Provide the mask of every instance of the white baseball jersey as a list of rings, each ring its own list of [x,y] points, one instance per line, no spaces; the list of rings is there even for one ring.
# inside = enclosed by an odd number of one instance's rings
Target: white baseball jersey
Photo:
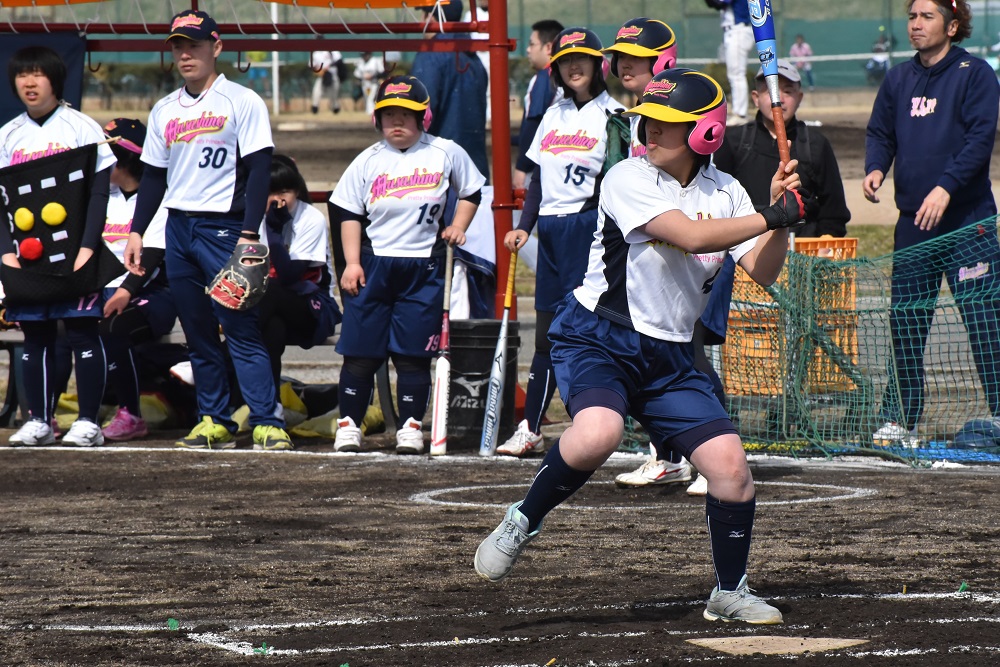
[[[630,118],[630,146],[629,157],[639,157],[647,155],[647,150],[644,144],[639,140],[638,133],[638,126],[642,116],[634,116]]]
[[[594,202],[598,196],[597,180],[602,171],[607,149],[607,112],[619,111],[623,107],[605,91],[578,110],[573,99],[563,99],[549,107],[542,119],[526,156],[539,166],[538,172],[541,179],[542,198],[539,211],[540,216],[577,213],[584,209],[588,201]]]
[[[738,261],[754,247],[754,238],[725,251],[691,254],[647,234],[641,227],[666,211],[679,210],[697,224],[711,225],[713,219],[730,218],[754,214],[755,210],[746,191],[734,178],[710,165],[700,170],[688,187],[682,187],[675,179],[652,165],[644,157],[620,161],[606,173],[601,192],[597,230],[590,252],[588,269],[582,285],[573,291],[577,300],[592,312],[654,338],[679,342],[691,341],[694,326],[707,304],[712,282],[728,253]]]
[[[74,109],[60,104],[42,126],[30,118],[26,112],[19,115],[0,128],[0,168],[14,165],[63,152],[89,144],[99,143],[96,168],[96,173],[112,167],[117,161],[105,141],[103,130],[94,120]]]
[[[245,209],[245,178],[241,157],[273,146],[268,113],[265,103],[253,90],[228,81],[221,73],[210,87],[196,98],[188,94],[183,87],[160,100],[150,112],[147,135],[141,159],[147,164],[168,170],[168,190],[161,204],[167,208],[190,212],[238,213]]]
[[[137,198],[136,194],[126,198],[118,186],[113,184],[110,187],[106,221],[102,234],[104,242],[124,265],[124,254],[129,236]],[[167,215],[167,209],[160,207],[143,236],[144,246],[165,249],[165,230]],[[118,287],[128,277],[127,272],[109,282],[106,287]],[[159,268],[147,278],[147,282],[155,278]]]
[[[381,256],[404,257],[430,257],[443,225],[442,220],[449,187],[454,189],[459,198],[469,197],[481,189],[485,181],[466,151],[452,141],[424,133],[415,145],[402,152],[382,141],[363,151],[347,168],[331,196],[330,202],[365,219],[362,246]]]
[[[310,61],[310,66],[315,70],[326,68],[328,69],[341,60],[342,60],[342,55],[340,51],[315,51],[311,53]]]
[[[329,238],[329,224],[321,212],[307,202],[298,201],[290,222],[282,228],[282,239],[291,260],[306,261],[317,271],[311,271],[307,278],[323,286],[325,278],[329,293],[333,297],[332,276],[335,275]]]

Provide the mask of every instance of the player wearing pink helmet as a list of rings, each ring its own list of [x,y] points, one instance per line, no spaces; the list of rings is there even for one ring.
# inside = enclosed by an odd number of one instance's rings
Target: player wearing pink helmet
[[[655,441],[688,457],[709,481],[705,509],[717,582],[703,614],[706,619],[768,624],[783,622],[780,611],[753,594],[747,585],[746,570],[755,511],[754,485],[739,435],[713,392],[711,381],[693,366],[692,330],[707,302],[712,282],[730,252],[757,283],[768,285],[778,278],[787,250],[787,230],[805,216],[793,162],[781,165],[772,178],[772,206],[757,214],[743,186],[711,165],[711,155],[721,143],[726,120],[724,94],[717,82],[701,72],[674,69],[659,73],[646,88],[640,104],[626,114],[640,117],[638,132],[647,149],[647,156],[621,161],[607,172],[601,191],[598,222],[583,283],[566,301],[549,329],[557,383],[573,422],[545,456],[524,499],[510,506],[502,523],[478,546],[474,566],[481,576],[495,582],[508,575],[522,550],[538,535],[548,512],[572,496],[620,445],[626,415],[640,421]]]

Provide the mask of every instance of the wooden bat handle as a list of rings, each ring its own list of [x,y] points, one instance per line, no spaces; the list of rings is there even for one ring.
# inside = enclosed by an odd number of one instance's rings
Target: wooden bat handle
[[[782,108],[780,102],[776,105],[772,103],[772,113],[777,144],[780,160],[786,164],[791,160]]]

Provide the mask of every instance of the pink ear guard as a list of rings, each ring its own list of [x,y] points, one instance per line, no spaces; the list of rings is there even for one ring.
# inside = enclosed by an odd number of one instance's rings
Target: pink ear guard
[[[704,114],[704,116],[696,122],[695,126],[688,136],[689,147],[695,152],[701,155],[711,155],[719,149],[723,142],[726,128],[727,110],[726,102],[722,102],[719,106]]]
[[[677,60],[677,52],[676,45],[672,45],[663,51],[656,59],[652,68],[652,72],[654,76],[665,70],[674,68]]]

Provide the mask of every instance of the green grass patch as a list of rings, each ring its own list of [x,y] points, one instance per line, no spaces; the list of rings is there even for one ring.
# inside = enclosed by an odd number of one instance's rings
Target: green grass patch
[[[894,237],[894,225],[870,225],[848,224],[848,236],[858,238],[858,257],[865,257],[872,258],[889,254],[893,251]]]

